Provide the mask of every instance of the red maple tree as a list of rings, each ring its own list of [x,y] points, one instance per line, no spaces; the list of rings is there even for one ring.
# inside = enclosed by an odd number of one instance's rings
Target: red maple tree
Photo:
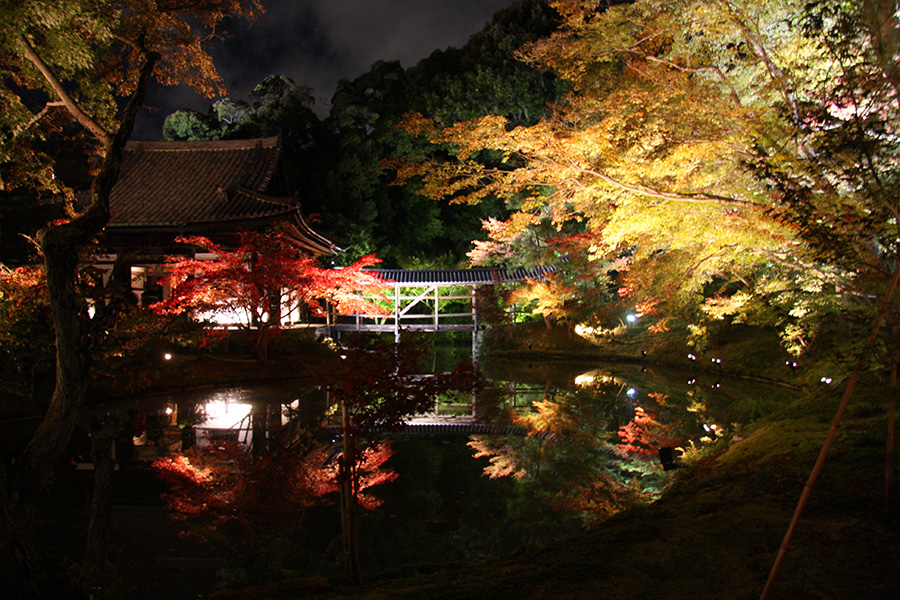
[[[361,581],[358,553],[358,507],[366,508],[371,499],[361,492],[373,476],[365,470],[367,461],[375,460],[380,454],[378,449],[385,435],[402,429],[408,417],[432,410],[439,396],[453,391],[472,392],[480,385],[480,376],[472,363],[463,363],[452,372],[425,377],[417,375],[420,371],[418,363],[427,348],[422,342],[409,336],[399,345],[377,342],[365,348],[343,348],[339,365],[321,384],[341,410],[341,429],[343,449],[340,459],[338,477],[341,495],[341,514],[346,576],[351,583],[358,585]]]
[[[162,313],[180,313],[186,311],[196,317],[216,311],[242,316],[245,323],[256,329],[256,351],[259,358],[267,358],[268,342],[281,327],[281,311],[307,305],[316,316],[324,315],[322,303],[326,301],[344,313],[386,314],[387,310],[369,297],[382,298],[387,283],[362,271],[380,262],[374,255],[365,256],[348,267],[337,269],[321,268],[316,263],[316,259],[301,252],[287,242],[281,234],[264,235],[253,231],[241,234],[241,243],[235,250],[227,250],[205,237],[177,238],[179,242],[192,245],[215,255],[215,260],[202,260],[180,256],[167,259],[169,274],[160,283],[171,286],[173,292],[169,298],[152,306],[153,310]]]

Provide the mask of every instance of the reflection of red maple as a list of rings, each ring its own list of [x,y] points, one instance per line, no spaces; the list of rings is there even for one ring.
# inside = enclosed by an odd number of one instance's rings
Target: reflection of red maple
[[[389,441],[381,441],[368,446],[356,454],[358,462],[354,467],[358,482],[354,482],[354,488],[356,492],[356,501],[362,508],[370,510],[377,508],[383,503],[381,499],[364,491],[372,487],[395,480],[397,476],[395,472],[380,468],[393,454]],[[329,467],[329,481],[333,482],[336,490],[338,489],[341,463],[340,457],[335,463]]]
[[[256,457],[233,441],[213,444],[156,460],[153,465],[157,473],[168,485],[169,490],[163,497],[178,519],[198,518],[206,521],[211,530],[226,528],[231,532],[274,533],[299,526],[303,516],[303,509],[322,502],[324,496],[339,490],[339,460],[328,461],[328,448],[318,446],[304,453],[295,448],[278,450],[266,455]],[[363,491],[396,478],[396,474],[381,467],[393,453],[388,442],[380,442],[365,449],[359,456],[359,506],[372,510],[382,504],[379,498]]]
[[[471,436],[467,445],[474,450],[473,459],[488,458],[489,464],[484,467],[484,472],[490,479],[496,479],[511,476],[517,479],[523,479],[527,474],[526,469],[520,466],[516,459],[516,451],[512,446],[489,436]]]
[[[619,428],[618,435],[621,441],[619,449],[623,454],[656,455],[660,447],[672,447],[679,444],[680,440],[673,435],[673,426],[662,424],[656,420],[641,407],[637,407],[633,419],[626,425]]]
[[[295,456],[288,452],[277,452],[261,456],[253,456],[235,442],[218,442],[199,448],[193,448],[183,453],[157,460],[152,464],[157,473],[168,485],[169,489],[164,498],[180,519],[203,517],[214,531],[228,525],[231,531],[271,531],[298,525],[304,508],[318,503],[322,496],[337,489],[328,471],[320,468],[326,456],[324,447]]]
[[[372,479],[372,475],[363,471],[367,460],[378,466],[387,458],[380,449],[384,443],[378,441],[383,434],[403,427],[407,417],[433,409],[439,395],[455,390],[473,392],[479,384],[479,375],[472,364],[462,365],[451,373],[418,378],[418,362],[426,347],[407,338],[397,346],[376,342],[366,349],[350,348],[343,349],[339,365],[322,383],[341,410],[341,428],[343,451],[339,461],[338,479],[340,483],[342,526],[346,575],[351,584],[359,585],[361,580],[358,553],[358,507],[372,501],[361,493],[365,482]]]

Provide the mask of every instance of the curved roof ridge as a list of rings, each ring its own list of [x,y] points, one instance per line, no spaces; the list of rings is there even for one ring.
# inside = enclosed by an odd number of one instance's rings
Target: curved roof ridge
[[[174,141],[155,141],[129,140],[126,145],[126,150],[138,151],[142,150],[157,151],[197,151],[249,149],[258,147],[267,148],[280,148],[279,135],[267,137],[225,140]]]
[[[235,191],[236,194],[244,194],[262,202],[275,204],[279,206],[284,206],[292,208],[297,207],[299,195],[296,192],[290,196],[276,196],[257,191],[240,185]]]

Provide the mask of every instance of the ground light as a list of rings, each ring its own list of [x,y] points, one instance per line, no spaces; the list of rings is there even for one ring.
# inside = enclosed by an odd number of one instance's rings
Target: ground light
[[[626,317],[626,321],[630,324],[632,324],[636,322],[637,318],[635,314],[631,313],[629,313]]]
[[[168,361],[172,359],[173,355],[172,354],[167,352],[168,353],[164,353],[163,356],[164,360]]]

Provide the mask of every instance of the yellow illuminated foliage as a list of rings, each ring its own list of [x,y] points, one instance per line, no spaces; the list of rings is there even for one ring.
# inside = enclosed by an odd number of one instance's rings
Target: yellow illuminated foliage
[[[648,0],[609,7],[598,0],[558,0],[552,3],[565,20],[558,33],[520,49],[521,59],[551,68],[571,83],[574,90],[536,125],[513,127],[498,115],[442,127],[416,114],[408,117],[402,127],[450,149],[451,156],[417,157],[396,166],[402,180],[419,179],[426,194],[456,202],[477,202],[492,196],[504,197],[514,212],[506,222],[489,222],[490,241],[478,243],[470,256],[477,264],[511,258],[552,261],[562,256],[547,252],[549,237],[576,233],[592,238],[591,249],[576,266],[603,272],[612,261],[626,259],[628,267],[619,270],[627,300],[635,305],[692,312],[709,299],[708,316],[733,315],[745,306],[774,308],[766,296],[754,303],[726,299],[738,289],[752,295],[755,284],[776,285],[790,297],[804,296],[812,279],[827,288],[840,279],[842,292],[864,297],[860,270],[884,271],[878,253],[895,244],[898,214],[891,176],[876,173],[895,164],[888,137],[897,108],[897,75],[881,57],[900,40],[896,20],[889,11],[877,30],[865,19],[885,2],[866,1],[867,12],[842,2],[807,3],[793,0],[760,3],[747,0]]]

